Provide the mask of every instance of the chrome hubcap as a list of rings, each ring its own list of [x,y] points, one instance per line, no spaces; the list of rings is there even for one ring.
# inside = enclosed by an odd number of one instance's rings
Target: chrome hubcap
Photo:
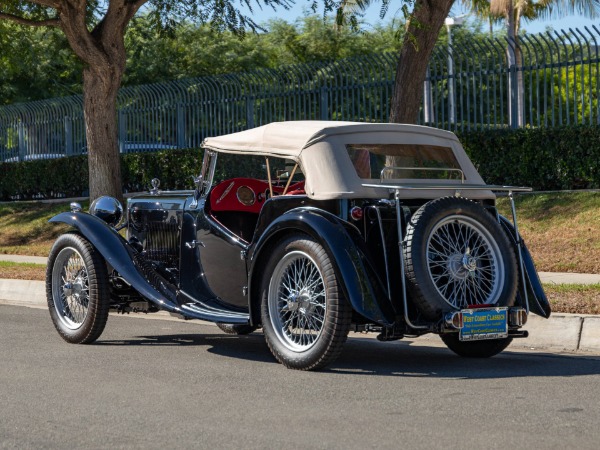
[[[268,304],[271,323],[278,338],[288,349],[295,351],[304,351],[310,349],[317,341],[322,331],[325,319],[326,309],[326,299],[325,288],[322,275],[313,259],[307,254],[301,251],[295,251],[287,254],[276,266],[269,285]]]
[[[494,304],[498,301],[504,278],[504,268],[499,248],[491,233],[479,222],[468,217],[456,215],[442,219],[433,229],[427,243],[427,258],[429,274],[438,292],[447,303],[458,309],[477,304]]]
[[[53,267],[52,278],[52,287],[54,306],[62,323],[68,328],[74,330],[79,328],[83,323],[88,313],[89,299],[89,284],[87,268],[81,255],[78,251],[70,247],[61,250],[57,256]]]

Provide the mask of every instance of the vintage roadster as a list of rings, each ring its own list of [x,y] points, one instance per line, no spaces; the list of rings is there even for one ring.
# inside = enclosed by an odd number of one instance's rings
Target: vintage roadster
[[[226,333],[247,334],[261,327],[273,357],[290,369],[318,369],[333,361],[340,353],[349,331],[376,332],[382,342],[436,332],[452,351],[466,357],[490,357],[504,350],[513,339],[528,336],[523,327],[530,312],[549,318],[550,310],[530,255],[518,232],[513,194],[529,188],[485,185],[454,134],[424,126],[316,121],[281,122],[205,140],[202,167],[193,191],[160,191],[157,179],[149,193],[129,198],[124,223],[120,202],[108,196],[94,200],[87,214],[77,205],[50,220],[71,225],[74,230],[59,237],[50,252],[46,280],[49,310],[56,329],[70,343],[92,343],[102,334],[110,311],[151,313],[162,309],[184,318],[215,322]],[[234,154],[236,158],[259,158],[262,177],[240,176],[215,181],[219,154]],[[512,207],[511,221],[497,213],[495,191],[508,196]],[[126,239],[118,231],[127,227]]]

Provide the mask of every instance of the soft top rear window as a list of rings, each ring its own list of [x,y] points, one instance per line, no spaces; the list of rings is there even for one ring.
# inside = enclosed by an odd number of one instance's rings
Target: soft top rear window
[[[451,148],[442,146],[415,144],[347,144],[346,148],[358,176],[363,179],[461,179],[463,173],[454,169],[461,169]]]

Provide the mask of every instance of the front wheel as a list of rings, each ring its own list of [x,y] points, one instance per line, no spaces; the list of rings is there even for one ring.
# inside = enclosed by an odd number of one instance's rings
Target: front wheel
[[[306,235],[294,235],[282,241],[275,247],[264,273],[262,284],[261,320],[266,341],[271,351],[277,360],[288,368],[303,370],[312,370],[321,368],[330,363],[338,357],[349,332],[352,310],[342,294],[332,262],[325,249],[316,241]]]
[[[87,239],[76,233],[68,233],[59,237],[52,248],[49,256],[46,277],[46,286],[47,300],[50,314],[55,327],[62,338],[71,343],[85,344],[94,342],[103,332],[108,317],[110,302],[110,296],[106,264],[103,258]]]
[[[485,340],[470,342],[459,341],[458,333],[453,333],[451,334],[440,335],[442,341],[446,344],[449,349],[458,355],[463,357],[480,358],[488,358],[497,355],[509,346],[512,341],[511,337],[500,339]]]

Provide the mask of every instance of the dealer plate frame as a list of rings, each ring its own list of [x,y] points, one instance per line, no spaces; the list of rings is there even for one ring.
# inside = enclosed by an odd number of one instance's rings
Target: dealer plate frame
[[[492,307],[490,308],[475,308],[462,310],[463,322],[463,326],[460,330],[459,335],[459,340],[464,342],[508,338],[508,307]]]

